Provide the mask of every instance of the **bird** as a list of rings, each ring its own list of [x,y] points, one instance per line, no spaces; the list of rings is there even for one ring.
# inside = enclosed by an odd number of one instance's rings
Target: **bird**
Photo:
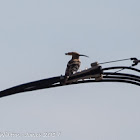
[[[76,52],[67,52],[69,53],[65,53],[65,55],[71,55],[72,57],[72,58],[67,64],[66,70],[65,73],[65,84],[67,80],[72,74],[73,74],[78,71],[78,70],[80,66],[81,62],[79,58],[81,56],[89,57],[86,55],[80,54]]]

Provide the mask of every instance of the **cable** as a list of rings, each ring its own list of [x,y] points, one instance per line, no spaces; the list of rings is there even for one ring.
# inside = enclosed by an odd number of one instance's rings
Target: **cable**
[[[104,71],[106,70],[119,69],[126,69],[135,71],[139,73],[140,73],[140,70],[135,68],[123,66],[118,66],[114,67],[110,67],[101,69]]]
[[[121,71],[126,69],[133,70],[139,72],[140,72],[140,70],[133,68],[133,66],[127,67],[123,67],[125,66],[121,67],[114,67],[104,68],[103,71],[105,70],[114,69],[121,69],[119,70],[118,70],[112,73],[112,74],[116,74]],[[108,76],[108,74],[105,75]]]
[[[127,58],[129,59],[124,59],[112,61],[104,62],[98,64],[104,64],[116,62],[122,61],[131,60],[131,58]]]

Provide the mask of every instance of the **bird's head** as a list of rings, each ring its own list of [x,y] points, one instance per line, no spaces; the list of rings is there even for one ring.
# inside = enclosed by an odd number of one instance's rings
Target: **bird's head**
[[[83,56],[88,57],[87,55],[80,54],[76,52],[67,52],[69,53],[65,53],[65,55],[71,55],[72,57],[72,59],[79,59],[79,56]]]

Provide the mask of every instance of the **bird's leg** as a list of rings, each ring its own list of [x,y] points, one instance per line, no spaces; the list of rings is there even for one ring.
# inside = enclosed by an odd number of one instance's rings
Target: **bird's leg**
[[[64,85],[68,82],[67,81],[69,78],[73,73],[72,71],[69,71],[69,73],[65,73],[64,79],[62,80],[61,84]]]
[[[69,76],[67,76],[65,75],[63,80],[61,80],[60,84],[62,85],[66,85],[67,79],[68,81]]]

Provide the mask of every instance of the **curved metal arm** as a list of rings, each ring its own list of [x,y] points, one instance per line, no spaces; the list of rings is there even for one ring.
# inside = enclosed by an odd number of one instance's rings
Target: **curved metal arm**
[[[11,95],[22,92],[31,91],[41,89],[48,88],[54,84],[60,82],[60,76],[56,77],[54,77],[46,79],[41,80],[28,83],[16,86],[2,91],[0,91],[0,97],[8,96]]]
[[[60,84],[62,80],[63,78],[64,80],[64,76],[62,76],[54,77],[37,81],[24,84],[17,86],[1,91],[0,92],[0,97],[3,97],[19,93],[24,92],[36,90],[41,89],[57,87],[65,86],[70,85],[85,83],[98,82],[120,82],[133,84],[139,86],[140,86],[140,76],[129,74],[119,73],[109,72],[105,72],[106,70],[119,69],[125,69],[132,70],[138,72],[140,72],[140,70],[134,68],[128,67],[110,67],[101,69],[101,67],[100,66],[95,69],[90,68],[89,70],[82,71],[82,72],[72,76],[72,77],[69,78],[68,83],[65,84],[67,85],[62,85]],[[103,75],[103,79],[99,80],[101,81],[96,81],[94,75],[99,75],[101,74]],[[88,79],[88,78],[92,78],[93,79]],[[77,82],[74,82],[75,81]]]
[[[121,73],[107,72],[102,73],[104,74],[104,77],[108,75],[122,76],[126,77],[130,77],[138,79],[140,79],[140,76],[135,75],[131,74]]]
[[[106,70],[119,69],[125,69],[132,70],[138,72],[140,72],[140,70],[135,68],[129,67],[120,66],[118,67],[110,67],[101,69],[104,70],[102,71]]]
[[[80,81],[75,82],[67,84],[68,85],[63,85],[59,84],[53,85],[48,88],[51,88],[65,86],[78,84],[87,83],[93,83],[108,82],[116,82],[127,83],[135,85],[140,86],[140,77],[135,75],[130,74],[126,74],[120,73],[115,74],[112,72],[113,73],[109,72],[111,73],[105,73],[104,77],[103,75],[104,78],[102,80],[98,81],[97,81],[94,79],[89,80],[88,78],[88,80]],[[110,74],[115,76],[106,76],[106,74]]]
[[[110,67],[101,69],[104,71],[106,70],[119,69],[126,69],[135,71],[140,73],[140,70],[135,68],[122,66],[119,66],[115,67]]]

